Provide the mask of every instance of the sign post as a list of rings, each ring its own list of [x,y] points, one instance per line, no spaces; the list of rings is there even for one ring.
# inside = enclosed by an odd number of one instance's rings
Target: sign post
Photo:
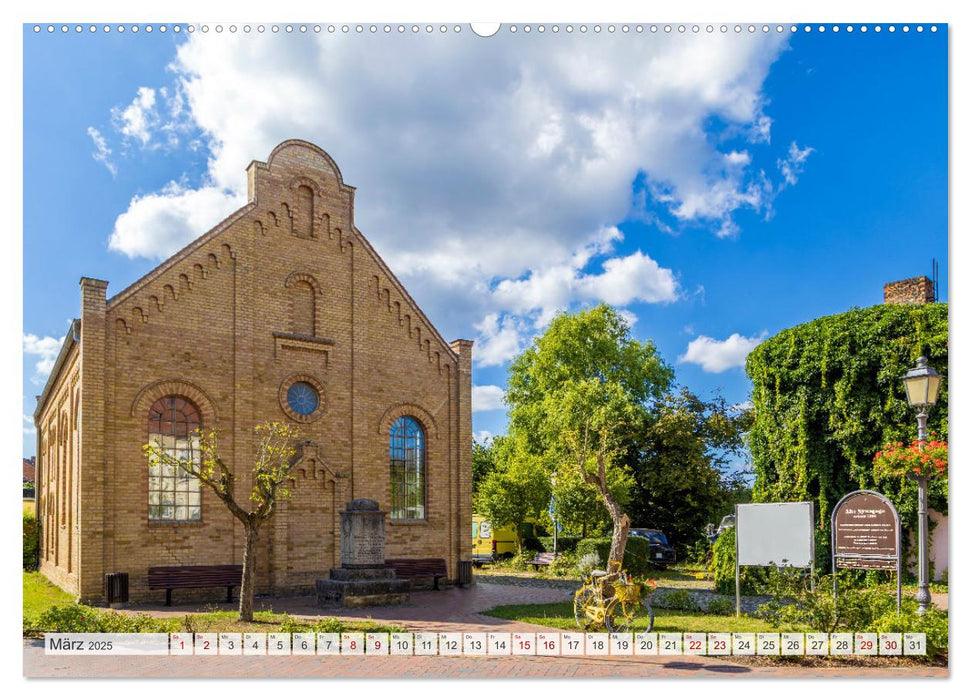
[[[900,522],[898,513],[892,503],[882,494],[867,490],[859,490],[846,495],[834,508],[832,516],[832,557],[834,578],[833,589],[835,605],[837,598],[837,572],[839,568],[865,570],[897,570],[897,611],[899,616],[901,604],[901,581],[902,567]]]

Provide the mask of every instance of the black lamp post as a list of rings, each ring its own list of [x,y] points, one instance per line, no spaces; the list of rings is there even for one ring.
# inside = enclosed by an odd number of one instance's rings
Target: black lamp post
[[[911,369],[902,377],[909,405],[918,409],[917,417],[918,425],[918,440],[922,442],[927,440],[927,429],[928,409],[936,404],[940,382],[940,376],[933,368],[928,366],[926,357],[920,356],[917,361],[917,366]],[[931,600],[929,588],[927,490],[927,476],[923,473],[915,477],[918,485],[918,540],[919,538],[917,612],[924,615]]]

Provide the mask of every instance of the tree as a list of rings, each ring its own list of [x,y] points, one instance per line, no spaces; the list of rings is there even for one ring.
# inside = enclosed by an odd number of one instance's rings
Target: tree
[[[178,456],[166,452],[157,441],[143,447],[151,463],[171,466],[197,479],[214,493],[243,525],[245,535],[238,621],[252,621],[255,569],[256,546],[261,526],[273,515],[278,500],[289,498],[290,492],[286,485],[289,480],[296,451],[294,443],[297,433],[295,428],[285,423],[272,422],[256,426],[255,431],[260,440],[252,476],[253,486],[248,498],[252,505],[248,510],[235,494],[238,476],[219,454],[217,430],[212,429],[197,431],[197,439],[193,440],[193,448]]]
[[[554,501],[554,512],[557,523],[563,528],[565,533],[578,535],[583,538],[594,536],[602,536],[611,526],[611,519],[598,490],[584,481],[583,477],[576,471],[563,470],[553,479],[552,490]],[[631,476],[621,468],[612,466],[606,480],[611,484],[614,499],[623,504],[627,504],[632,484]]]
[[[523,547],[522,523],[531,518],[538,519],[548,507],[550,496],[550,485],[548,471],[537,456],[529,454],[512,440],[504,439],[492,448],[495,453],[495,468],[485,476],[479,487],[476,497],[476,509],[496,527],[512,524],[517,532],[517,543],[520,553]]]
[[[631,497],[630,513],[636,525],[661,529],[677,547],[687,547],[699,539],[706,523],[718,521],[733,506],[738,492],[746,489],[740,473],[731,471],[732,461],[744,452],[744,436],[751,423],[751,412],[730,407],[720,398],[705,402],[683,387],[679,392],[668,395],[658,407],[658,416],[636,439],[638,457],[634,467],[635,484]]]
[[[497,438],[481,443],[473,440],[472,455],[472,486],[473,494],[476,494],[481,484],[488,475],[496,469],[496,453],[498,443],[504,439],[498,436]]]
[[[653,343],[632,340],[628,324],[612,307],[602,305],[573,314],[559,314],[544,333],[512,363],[506,400],[510,408],[510,434],[524,441],[524,445],[554,467],[558,479],[570,472],[597,490],[612,522],[610,561],[623,561],[630,521],[614,491],[618,478],[630,475],[630,439],[648,422],[655,404],[667,390],[674,375],[658,355]]]

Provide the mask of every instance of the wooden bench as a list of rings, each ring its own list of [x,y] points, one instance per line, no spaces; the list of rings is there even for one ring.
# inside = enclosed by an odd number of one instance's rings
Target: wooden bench
[[[243,565],[196,565],[194,566],[170,566],[149,568],[148,573],[149,588],[153,590],[166,589],[166,606],[172,606],[172,590],[176,589],[227,586],[227,602],[232,602],[232,589],[241,585]]]
[[[537,554],[533,559],[526,563],[533,566],[534,570],[538,570],[542,566],[548,566],[554,562],[560,555],[549,552],[543,552]]]
[[[417,559],[389,559],[385,561],[385,565],[394,569],[396,578],[414,579],[432,578],[434,590],[439,590],[438,579],[447,578],[447,569],[445,560],[441,558],[419,558]]]

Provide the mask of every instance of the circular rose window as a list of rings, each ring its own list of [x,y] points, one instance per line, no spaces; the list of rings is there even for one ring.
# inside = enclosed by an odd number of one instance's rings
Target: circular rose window
[[[323,388],[315,378],[307,375],[293,375],[284,381],[280,389],[280,400],[282,409],[292,420],[303,423],[314,421],[323,413],[324,407]]]
[[[314,413],[319,405],[319,396],[315,388],[307,382],[295,382],[287,391],[287,402],[290,408],[296,413],[303,416],[308,416]]]

